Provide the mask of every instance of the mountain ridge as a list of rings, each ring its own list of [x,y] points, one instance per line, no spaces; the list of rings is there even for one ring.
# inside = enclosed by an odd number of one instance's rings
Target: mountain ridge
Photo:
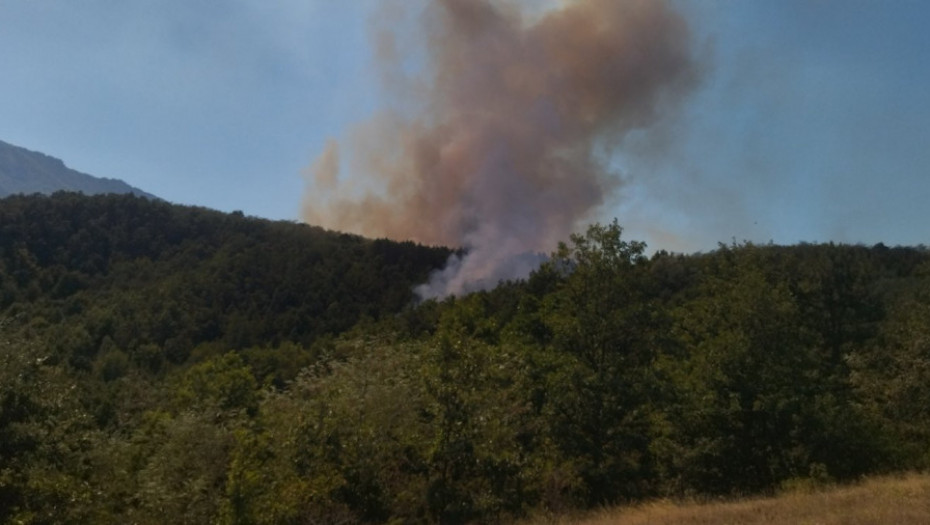
[[[118,179],[97,177],[69,168],[62,160],[44,153],[17,146],[0,140],[0,197],[18,194],[30,194],[34,193],[49,194],[59,191],[68,191],[84,193],[89,195],[114,193],[119,194],[131,194],[152,199],[159,198]]]

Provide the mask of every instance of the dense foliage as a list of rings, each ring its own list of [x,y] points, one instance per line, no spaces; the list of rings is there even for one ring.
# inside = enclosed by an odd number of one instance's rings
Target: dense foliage
[[[333,233],[303,225],[246,218],[241,213],[225,214],[201,208],[183,207],[132,196],[85,196],[61,193],[51,197],[11,197],[0,201],[0,310],[20,322],[28,333],[52,335],[57,355],[66,356],[73,367],[89,371],[93,366],[126,361],[155,373],[173,365],[232,350],[293,344],[307,346],[324,336],[342,333],[363,319],[376,320],[403,310],[415,300],[411,288],[444,263],[450,251]]]
[[[533,512],[558,512],[659,496],[723,496],[767,492],[791,484],[855,479],[863,474],[930,467],[930,252],[924,249],[829,245],[767,246],[734,244],[700,255],[645,254],[643,244],[623,240],[618,224],[597,225],[565,244],[525,282],[503,283],[492,291],[414,306],[410,288],[446,259],[449,251],[334,234],[305,226],[264,221],[134,198],[60,195],[0,200],[0,334],[0,520],[27,523],[74,522],[191,523],[451,523],[507,521]]]

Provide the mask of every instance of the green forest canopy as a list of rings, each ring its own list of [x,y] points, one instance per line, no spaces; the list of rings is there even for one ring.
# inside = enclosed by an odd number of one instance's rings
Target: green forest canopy
[[[923,247],[732,244],[702,255],[646,254],[644,244],[624,239],[619,224],[595,225],[570,239],[525,281],[503,283],[492,291],[416,305],[411,289],[447,260],[450,250],[333,233],[303,225],[269,221],[132,197],[58,194],[0,199],[0,520],[12,522],[261,523],[455,523],[507,521],[536,512],[559,512],[663,496],[727,496],[769,492],[792,484],[850,480],[872,473],[927,467],[930,457],[930,255]]]

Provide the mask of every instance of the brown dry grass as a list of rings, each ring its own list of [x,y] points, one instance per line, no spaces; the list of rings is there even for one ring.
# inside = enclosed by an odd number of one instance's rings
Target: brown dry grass
[[[815,492],[790,492],[774,498],[754,499],[725,503],[689,504],[660,501],[629,508],[607,510],[579,519],[562,518],[537,520],[535,524],[566,525],[696,525],[738,524],[743,525],[767,524],[788,525],[844,525],[889,524],[905,525],[930,524],[930,474],[909,474],[901,476],[874,478],[855,485],[831,488]]]

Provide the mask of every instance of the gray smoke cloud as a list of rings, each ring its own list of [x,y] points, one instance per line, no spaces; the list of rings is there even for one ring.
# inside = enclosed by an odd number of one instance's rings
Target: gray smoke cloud
[[[392,108],[358,126],[345,141],[331,141],[309,171],[312,179],[303,203],[303,218],[309,223],[370,236],[465,248],[465,255],[455,257],[416,291],[423,299],[463,293],[526,275],[539,261],[531,254],[549,251],[587,220],[620,184],[621,177],[610,166],[611,157],[628,132],[649,128],[693,87],[697,72],[687,23],[662,0],[569,0],[541,12],[527,10],[525,3],[484,0],[434,0],[419,13],[422,61],[417,63],[397,50],[409,33],[399,34],[390,24],[400,16],[384,16],[385,23],[376,26],[377,55]]]

